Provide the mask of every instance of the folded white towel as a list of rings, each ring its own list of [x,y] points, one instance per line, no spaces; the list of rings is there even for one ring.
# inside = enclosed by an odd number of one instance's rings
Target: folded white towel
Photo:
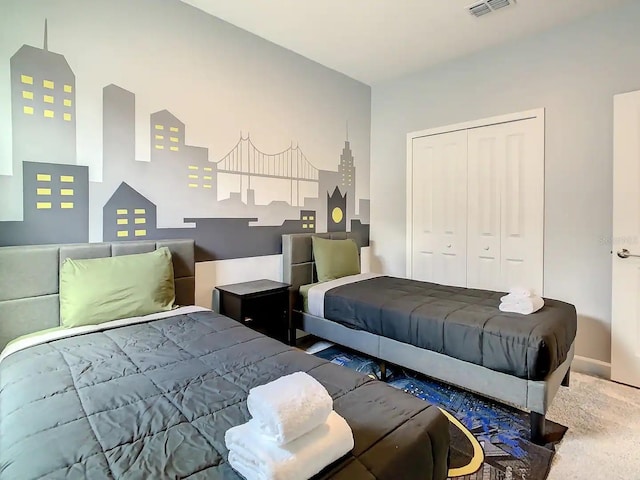
[[[228,461],[231,466],[248,480],[306,480],[321,471],[324,467],[337,460],[353,449],[354,443],[351,429],[345,420],[335,412],[331,412],[325,423],[286,445],[279,446],[264,437],[253,419],[242,425],[231,428],[225,434],[225,442],[229,452]]]
[[[524,287],[516,286],[510,288],[509,293],[514,295],[516,296],[525,297],[529,297],[533,295],[533,293],[531,290]]]
[[[540,297],[534,295],[530,297],[523,297],[516,301],[509,299],[506,301],[502,301],[499,307],[500,311],[512,313],[529,314],[533,313],[541,309],[544,305],[544,300]],[[505,296],[504,298],[509,296]]]
[[[522,300],[527,300],[531,297],[525,297],[513,294],[510,293],[501,297],[500,300],[503,303],[511,304],[515,304],[521,301]]]
[[[297,372],[292,374],[281,377],[274,381],[251,389],[247,399],[247,406],[249,411],[264,435],[269,439],[279,445],[283,445],[301,436],[325,422],[333,407],[333,400],[326,390],[319,382],[309,375],[303,372]]]

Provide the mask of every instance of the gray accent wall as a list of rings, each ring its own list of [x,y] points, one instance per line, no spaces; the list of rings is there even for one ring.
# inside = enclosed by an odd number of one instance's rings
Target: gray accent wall
[[[610,251],[620,245],[611,237],[612,219],[612,167],[613,95],[640,88],[640,2],[632,2],[621,7],[530,37],[463,58],[372,88],[371,226],[372,268],[397,275],[405,275],[406,230],[406,136],[408,132],[541,107],[546,109],[545,219],[544,284],[546,296],[574,303],[578,308],[579,320],[576,354],[605,362],[610,362],[611,271]]]
[[[188,237],[196,240],[197,261],[222,260],[281,253],[281,234],[352,229],[368,243],[369,213],[370,87],[176,0],[3,0],[0,4],[0,105],[11,107],[0,110],[0,246],[67,242],[151,240]],[[331,195],[335,192],[345,201],[340,222],[331,222]]]

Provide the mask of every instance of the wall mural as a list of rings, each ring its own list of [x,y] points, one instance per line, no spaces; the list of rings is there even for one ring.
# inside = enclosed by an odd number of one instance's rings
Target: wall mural
[[[277,153],[262,152],[252,141],[249,133],[241,133],[234,148],[217,161],[210,161],[207,147],[186,144],[186,124],[166,109],[150,114],[149,121],[151,145],[149,161],[135,160],[136,94],[112,83],[104,87],[102,100],[103,138],[103,173],[101,182],[90,182],[88,167],[76,163],[76,77],[65,57],[48,49],[47,25],[46,20],[43,49],[24,44],[10,59],[12,140],[13,146],[13,175],[0,175],[0,187],[23,197],[23,220],[0,222],[0,245],[89,242],[89,216],[102,216],[102,241],[126,241],[152,239],[193,238],[197,246],[197,261],[228,259],[281,253],[281,235],[287,233],[351,231],[357,235],[362,246],[369,243],[369,199],[360,199],[356,205],[356,161],[347,135],[341,150],[336,148],[336,171],[317,169],[299,145],[291,145]],[[288,200],[257,204],[255,195],[267,187],[287,194]],[[174,227],[158,225],[158,214],[164,210],[172,212]],[[219,190],[223,178],[226,192]]]

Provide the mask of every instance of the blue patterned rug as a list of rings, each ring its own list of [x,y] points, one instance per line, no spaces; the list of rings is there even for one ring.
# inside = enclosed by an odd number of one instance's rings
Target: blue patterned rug
[[[554,445],[561,440],[567,428],[547,420],[546,429],[550,443],[542,447],[531,442],[529,436],[529,418],[526,413],[485,398],[439,382],[422,375],[399,368],[387,367],[387,383],[439,407],[459,421],[451,424],[451,463],[450,478],[469,480],[543,480],[547,478],[554,452]],[[380,378],[380,369],[375,360],[342,347],[330,346],[313,354],[331,362]],[[478,449],[474,450],[474,444],[483,448],[478,459]],[[462,428],[457,428],[454,423],[460,423]],[[470,435],[465,430],[471,433],[474,439],[469,439]]]

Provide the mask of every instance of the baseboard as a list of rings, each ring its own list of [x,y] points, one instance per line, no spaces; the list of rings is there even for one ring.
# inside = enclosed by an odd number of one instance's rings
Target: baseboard
[[[571,367],[573,371],[607,379],[611,379],[611,365],[610,363],[586,357],[575,355]]]

